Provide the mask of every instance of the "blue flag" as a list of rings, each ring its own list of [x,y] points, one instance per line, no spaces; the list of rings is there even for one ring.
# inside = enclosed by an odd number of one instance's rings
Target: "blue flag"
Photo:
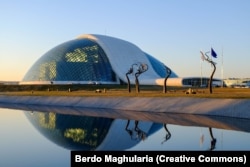
[[[215,58],[217,58],[217,54],[216,53],[213,49],[212,47],[211,49],[211,55]]]

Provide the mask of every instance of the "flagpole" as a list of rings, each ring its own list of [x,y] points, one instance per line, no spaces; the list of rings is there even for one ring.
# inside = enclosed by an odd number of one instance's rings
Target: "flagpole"
[[[200,60],[200,64],[201,76],[201,82],[200,86],[202,87],[202,76],[203,78],[202,73],[202,60]]]
[[[201,55],[200,66],[200,73],[201,77],[200,86],[203,87],[203,81],[202,83],[203,77],[202,66],[202,62],[206,59],[204,55],[202,50],[200,50]]]
[[[224,85],[223,83],[225,83],[223,81],[224,77],[223,64],[223,46],[222,48],[222,58],[221,71],[221,78],[222,82],[221,86],[223,89]]]

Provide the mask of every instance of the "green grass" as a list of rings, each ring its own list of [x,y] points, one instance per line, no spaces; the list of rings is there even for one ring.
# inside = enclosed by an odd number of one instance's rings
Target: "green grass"
[[[75,96],[88,97],[92,96],[109,97],[186,97],[209,98],[233,98],[246,99],[250,99],[250,89],[244,88],[214,88],[211,95],[208,88],[192,88],[196,94],[185,94],[188,88],[184,88],[168,87],[167,89],[167,93],[163,93],[162,87],[158,86],[140,86],[140,92],[137,94],[133,85],[130,94],[128,91],[126,85],[87,85],[83,86],[79,85],[66,85],[60,86],[56,85],[50,86],[44,86],[40,86],[18,87],[13,87],[0,90],[0,95],[7,95],[30,96]],[[102,91],[99,93],[94,92],[98,89]]]

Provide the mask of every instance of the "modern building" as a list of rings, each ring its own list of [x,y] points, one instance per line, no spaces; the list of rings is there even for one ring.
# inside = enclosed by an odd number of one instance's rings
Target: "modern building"
[[[168,67],[154,57],[145,52],[135,45],[127,41],[120,39],[103,35],[85,34],[87,35],[82,35],[77,38],[58,45],[47,52],[36,61],[26,74],[20,84],[127,84],[129,79],[131,84],[135,84],[135,75],[140,71],[139,80],[140,85],[163,85],[164,79],[166,76]],[[196,85],[200,79],[194,78],[179,78],[175,72],[171,69],[171,74],[167,82],[167,86],[189,86]],[[204,79],[204,83],[208,81],[208,79]]]
[[[18,85],[19,83],[19,81],[0,81],[0,85]]]
[[[249,88],[250,86],[250,78],[227,78],[229,79],[225,79],[223,80],[226,87],[232,87],[241,88],[239,87],[245,88]]]

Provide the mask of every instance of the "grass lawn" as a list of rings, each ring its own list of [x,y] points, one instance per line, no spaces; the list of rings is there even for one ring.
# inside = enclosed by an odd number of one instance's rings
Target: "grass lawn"
[[[250,88],[213,88],[211,94],[208,88],[192,88],[195,94],[186,94],[189,88],[181,88],[167,87],[167,93],[163,93],[162,87],[158,86],[157,87],[153,86],[152,87],[146,86],[140,86],[140,92],[137,94],[133,86],[132,88],[130,94],[125,86],[110,86],[100,85],[96,85],[93,87],[83,87],[75,89],[75,88],[69,89],[71,88],[66,88],[60,89],[56,88],[49,88],[42,90],[37,89],[37,90],[30,89],[20,90],[10,90],[12,91],[5,90],[0,91],[0,95],[9,95],[32,96],[83,96],[87,97],[91,96],[112,97],[122,97],[120,96],[129,97],[187,97],[210,98],[231,98],[250,99]]]

